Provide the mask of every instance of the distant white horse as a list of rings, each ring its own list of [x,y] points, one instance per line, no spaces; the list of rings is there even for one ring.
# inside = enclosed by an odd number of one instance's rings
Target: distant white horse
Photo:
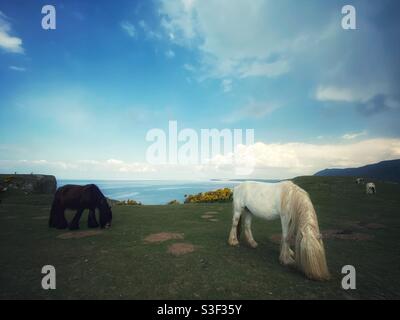
[[[366,184],[366,193],[369,194],[376,194],[376,187],[374,183],[370,182]]]
[[[233,220],[228,242],[231,246],[239,245],[238,238],[240,234],[241,219],[244,215],[244,231],[245,239],[251,247],[256,248],[257,244],[253,237],[251,229],[252,215],[262,218],[272,220],[281,217],[282,233],[281,248],[279,260],[284,265],[291,265],[295,266],[300,270],[309,278],[315,280],[328,280],[330,276],[327,265],[325,256],[325,252],[314,208],[307,192],[291,182],[285,181],[286,182],[273,183],[245,182],[235,187],[233,193]],[[295,254],[290,247],[290,241],[295,238]]]
[[[365,182],[366,181],[362,178],[357,178],[356,181],[357,184],[361,184]]]

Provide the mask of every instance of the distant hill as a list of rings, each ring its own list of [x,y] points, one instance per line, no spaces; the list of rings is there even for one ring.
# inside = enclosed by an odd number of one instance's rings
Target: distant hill
[[[400,182],[400,159],[392,160],[384,161],[374,164],[372,164],[357,168],[335,169],[325,169],[314,174],[316,176],[344,176],[365,177],[372,178],[385,181]]]

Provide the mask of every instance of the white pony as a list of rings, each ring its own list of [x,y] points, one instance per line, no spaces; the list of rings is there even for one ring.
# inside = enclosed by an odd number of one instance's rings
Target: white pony
[[[369,194],[376,194],[376,187],[374,183],[370,182],[369,181],[366,185],[366,193]]]
[[[279,260],[284,265],[291,265],[295,266],[300,270],[309,278],[315,280],[328,280],[330,277],[326,261],[324,248],[320,233],[316,214],[308,193],[290,181],[283,181],[285,182],[273,183],[245,182],[235,187],[233,193],[233,220],[228,242],[231,246],[239,245],[238,238],[240,234],[241,219],[244,215],[244,231],[245,239],[251,247],[256,248],[257,244],[253,237],[251,229],[251,223],[253,215],[264,219],[271,220],[281,217],[282,233],[281,248]],[[290,249],[290,240],[295,240],[295,253]]]

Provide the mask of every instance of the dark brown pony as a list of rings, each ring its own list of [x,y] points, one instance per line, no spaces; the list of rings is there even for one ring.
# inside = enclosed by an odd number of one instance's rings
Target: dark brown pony
[[[112,212],[107,200],[98,187],[93,184],[83,186],[75,185],[65,185],[57,189],[55,194],[50,213],[49,223],[49,227],[54,227],[58,229],[64,229],[68,227],[72,230],[79,229],[79,221],[85,209],[89,209],[88,224],[88,228],[97,228],[99,225],[96,219],[95,211],[97,207],[99,211],[100,225],[101,228],[107,228],[111,226]],[[65,217],[65,209],[72,209],[77,211],[72,221],[68,225],[68,223]]]

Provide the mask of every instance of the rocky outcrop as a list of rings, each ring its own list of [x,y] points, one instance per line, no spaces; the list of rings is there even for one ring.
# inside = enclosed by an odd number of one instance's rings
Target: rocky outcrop
[[[29,174],[0,174],[0,191],[17,190],[29,193],[52,194],[56,191],[57,185],[56,178],[51,175]]]

